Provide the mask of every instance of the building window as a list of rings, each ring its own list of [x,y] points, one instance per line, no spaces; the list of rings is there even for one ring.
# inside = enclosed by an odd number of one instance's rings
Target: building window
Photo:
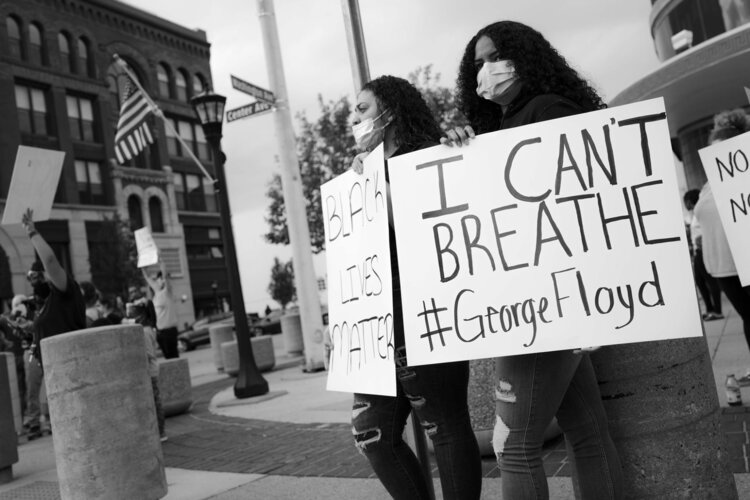
[[[173,178],[174,180],[174,186],[177,210],[186,210],[185,193],[185,189],[184,184],[183,175],[179,173],[175,173]]]
[[[171,97],[170,88],[170,83],[169,72],[167,68],[164,64],[157,64],[157,77],[159,93],[160,96],[168,98]]]
[[[209,239],[213,239],[220,240],[221,238],[221,234],[220,229],[216,228],[209,228],[207,234]]]
[[[173,126],[184,143],[188,145],[196,156],[200,159],[206,161],[210,161],[212,156],[201,125],[196,123],[175,119],[170,119]],[[169,128],[166,126],[168,151],[171,156],[180,156],[185,157],[190,156],[188,152],[184,150],[184,146]]]
[[[187,209],[195,211],[206,211],[205,203],[205,199],[202,188],[200,178],[198,175],[190,174],[185,174],[185,182],[187,194]]]
[[[204,194],[205,194],[205,203],[206,211],[211,212],[218,212],[218,207],[217,200],[214,183],[210,180],[204,176],[202,178]]]
[[[165,232],[163,219],[162,204],[160,199],[155,196],[149,197],[149,212],[151,224],[151,231],[155,233],[161,233]]]
[[[11,57],[18,59],[22,59],[22,41],[20,23],[17,19],[12,16],[8,16],[6,20],[6,27],[8,35],[9,47],[8,47]]]
[[[75,160],[75,166],[76,176],[79,198],[79,202],[83,204],[97,204],[101,205],[105,203],[105,199],[101,173],[101,167],[100,162],[79,160]]]
[[[91,100],[86,98],[68,95],[66,98],[67,104],[67,108],[71,137],[75,140],[93,142],[95,138],[94,132],[95,128],[94,123],[93,104]]]
[[[188,100],[187,87],[187,79],[183,70],[178,70],[175,75],[175,79],[176,99],[185,102],[189,101]]]
[[[81,37],[77,41],[78,57],[78,73],[82,75],[92,76],[93,71],[92,70],[89,43],[85,38]]]
[[[135,231],[136,230],[141,228],[144,226],[142,213],[141,200],[139,196],[133,194],[128,197],[127,205],[128,207],[128,213],[130,224],[131,230]]]
[[[210,161],[212,157],[209,147],[204,134],[203,127],[199,124],[194,124],[195,132],[195,152],[199,159],[206,161]]]
[[[29,44],[28,45],[28,59],[32,64],[43,65],[43,39],[41,27],[35,23],[31,23],[28,27]]]
[[[58,44],[60,53],[61,65],[64,71],[70,73],[74,73],[74,60],[70,48],[70,39],[68,35],[61,31],[58,35]]]
[[[173,119],[168,119],[173,127],[165,126],[165,130],[167,138],[167,146],[168,152],[170,156],[181,156],[181,145],[179,141],[175,132],[178,128],[177,121]]]
[[[176,123],[178,132],[184,143],[189,146],[193,146],[194,142],[194,128],[192,124],[188,122],[178,120]],[[183,152],[180,156],[188,156],[188,152]]]
[[[193,96],[196,96],[204,92],[206,88],[205,82],[203,78],[200,74],[195,74],[192,81],[193,87]]]
[[[48,121],[46,105],[46,96],[43,90],[23,85],[15,84],[15,90],[16,104],[18,113],[19,123],[19,129],[23,132],[39,135],[48,135]]]
[[[318,278],[317,280],[318,290],[323,291],[327,289],[326,282],[325,278]]]

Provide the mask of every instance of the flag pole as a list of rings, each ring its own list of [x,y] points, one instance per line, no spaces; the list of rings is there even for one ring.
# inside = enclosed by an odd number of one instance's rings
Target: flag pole
[[[128,76],[138,88],[141,92],[149,105],[152,111],[157,117],[161,118],[164,124],[180,142],[185,150],[201,171],[206,178],[215,184],[216,180],[211,176],[189,146],[185,142],[173,125],[171,121],[166,119],[162,111],[143,88],[137,78],[132,72],[125,62],[116,52],[113,57],[118,65]]]

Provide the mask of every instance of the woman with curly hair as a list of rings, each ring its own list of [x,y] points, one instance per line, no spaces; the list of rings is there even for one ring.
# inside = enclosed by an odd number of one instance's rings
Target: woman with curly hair
[[[413,409],[433,444],[444,499],[478,499],[481,491],[481,462],[477,442],[471,426],[467,400],[467,389],[469,377],[469,363],[465,361],[412,367],[408,366],[404,343],[404,332],[394,232],[391,224],[389,235],[393,284],[394,353],[397,370],[397,397],[362,394],[354,394],[352,425],[356,445],[368,459],[380,480],[394,499],[429,499],[429,489],[416,457],[402,437],[408,415]],[[382,76],[367,83],[359,93],[354,112],[353,131],[358,147],[364,152],[355,159],[353,169],[361,174],[361,159],[383,142],[385,159],[438,144],[441,134],[439,127],[418,90],[406,80],[391,76]]]
[[[607,421],[591,360],[586,352],[594,348],[502,357],[495,360],[496,382],[495,387],[496,419],[493,442],[502,476],[503,497],[515,499],[547,499],[549,492],[541,455],[544,431],[556,416],[572,456],[581,498],[598,500],[620,498],[622,494],[622,471],[617,453],[607,427]],[[464,145],[477,133],[497,131],[604,108],[604,104],[593,88],[577,74],[541,34],[529,27],[516,22],[502,21],[484,27],[469,41],[459,67],[457,95],[460,109],[469,120],[470,126],[449,131],[441,142],[448,145]]]
[[[719,286],[742,319],[743,329],[747,344],[750,348],[750,287],[742,287],[738,274],[720,218],[718,209],[709,183],[707,181],[702,188],[694,208],[694,215],[702,229],[703,262],[708,273],[719,282]],[[709,136],[709,143],[713,144],[742,134],[750,130],[750,120],[744,110],[740,108],[722,112],[714,116],[714,125]],[[750,385],[750,368],[747,373],[738,379],[741,385]]]

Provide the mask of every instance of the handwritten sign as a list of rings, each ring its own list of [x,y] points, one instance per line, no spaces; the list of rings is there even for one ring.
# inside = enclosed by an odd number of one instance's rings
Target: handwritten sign
[[[745,133],[699,150],[699,154],[718,208],[719,214],[742,286],[750,286],[750,215],[748,211],[750,204],[750,133]]]
[[[393,303],[384,160],[383,150],[381,145],[366,158],[362,175],[349,171],[322,185],[321,191],[326,243],[326,254],[329,291],[328,303],[330,334],[333,345],[329,361],[328,390],[396,396],[396,388],[393,337]]]
[[[22,216],[28,209],[33,209],[33,221],[43,221],[49,219],[65,156],[65,152],[25,146],[19,146],[18,149],[2,221],[2,225],[21,224]]]
[[[702,333],[663,101],[657,99],[478,136],[467,148],[439,146],[390,159],[391,192],[402,287],[406,346],[410,364],[415,365],[605,345],[698,336]]]
[[[148,227],[144,227],[134,231],[134,235],[138,257],[137,266],[139,268],[150,266],[158,263],[158,248]]]

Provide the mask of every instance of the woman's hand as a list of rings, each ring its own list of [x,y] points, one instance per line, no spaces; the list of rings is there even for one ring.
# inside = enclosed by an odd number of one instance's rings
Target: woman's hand
[[[447,131],[445,136],[440,139],[441,144],[451,147],[455,145],[460,147],[466,145],[468,145],[470,140],[476,137],[474,130],[471,126],[466,126],[464,127],[456,127]]]
[[[31,235],[37,232],[36,231],[35,226],[33,220],[33,210],[29,207],[22,216],[22,224],[28,235]]]
[[[364,165],[364,159],[368,156],[369,152],[363,152],[356,155],[353,160],[351,167],[356,173],[360,175],[363,173]]]
[[[574,355],[575,354],[581,354],[594,352],[601,348],[601,346],[590,346],[592,347],[587,347],[573,350]]]

